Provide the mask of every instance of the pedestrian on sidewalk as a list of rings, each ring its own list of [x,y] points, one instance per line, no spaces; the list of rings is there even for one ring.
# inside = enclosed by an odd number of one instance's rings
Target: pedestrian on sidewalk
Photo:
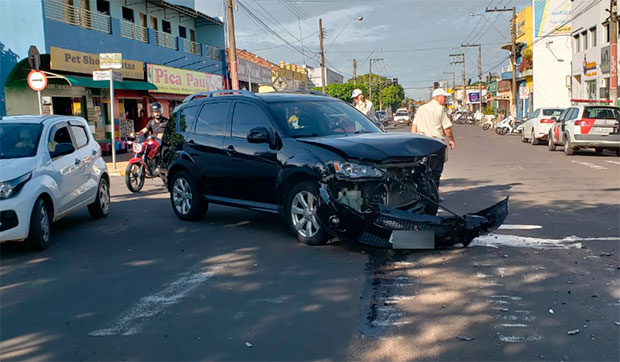
[[[362,91],[359,89],[354,89],[351,97],[354,102],[355,108],[368,117],[371,121],[376,121],[376,117],[374,109],[373,103],[365,98]]]
[[[450,149],[455,150],[455,142],[452,130],[452,124],[448,118],[445,105],[449,94],[441,88],[433,90],[431,101],[418,109],[411,127],[411,133],[419,133],[445,142],[443,137],[447,137]],[[431,157],[429,163],[435,183],[439,188],[440,179],[446,157],[446,150],[444,147],[438,154],[439,157]]]

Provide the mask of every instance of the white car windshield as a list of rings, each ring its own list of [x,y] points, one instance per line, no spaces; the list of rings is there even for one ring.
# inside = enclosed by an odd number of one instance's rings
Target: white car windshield
[[[32,157],[36,155],[37,149],[41,134],[42,128],[43,128],[41,124],[23,124],[15,123],[7,124],[0,124],[0,159],[6,159]]]

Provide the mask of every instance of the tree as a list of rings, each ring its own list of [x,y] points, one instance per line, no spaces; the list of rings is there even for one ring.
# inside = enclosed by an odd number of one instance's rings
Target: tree
[[[351,97],[353,90],[357,88],[361,89],[364,94],[367,94],[367,88],[364,84],[356,83],[344,83],[342,84],[337,83],[326,86],[326,94],[346,102],[351,102]],[[321,91],[323,89],[320,87],[314,87],[313,90],[317,91]]]
[[[384,108],[388,106],[399,108],[400,104],[404,98],[404,89],[400,84],[396,86],[392,85],[391,79],[381,75],[372,73],[372,98],[375,110],[378,110],[380,105],[380,95],[382,95],[384,90],[393,87],[398,89],[398,93],[395,90],[387,92],[391,97],[387,100],[383,99]],[[357,84],[365,86],[366,90],[368,86],[369,74],[365,74],[357,77]],[[369,98],[368,93],[362,87],[357,87],[363,90],[366,97]],[[352,78],[348,82],[353,83]],[[392,96],[396,96],[393,99]]]
[[[381,94],[384,107],[390,107],[395,110],[401,106],[402,102],[405,98],[405,93],[403,87],[399,85],[392,85],[383,89]]]

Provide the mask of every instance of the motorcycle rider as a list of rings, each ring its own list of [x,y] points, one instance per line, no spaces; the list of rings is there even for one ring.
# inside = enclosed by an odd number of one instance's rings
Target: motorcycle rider
[[[151,118],[143,129],[138,132],[138,134],[144,135],[146,134],[151,135],[159,141],[161,141],[165,129],[170,119],[162,116],[163,108],[160,102],[155,102],[150,104]]]

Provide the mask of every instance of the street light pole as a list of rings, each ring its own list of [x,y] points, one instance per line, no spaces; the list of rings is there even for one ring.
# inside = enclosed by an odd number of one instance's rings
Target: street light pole
[[[481,66],[482,62],[481,53],[481,44],[462,44],[461,47],[478,47],[478,65],[479,87],[479,110],[482,114],[482,70]]]
[[[450,62],[452,64],[462,64],[462,78],[463,86],[462,103],[462,107],[465,108],[466,104],[466,86],[465,81],[466,83],[465,77],[466,73],[465,68],[465,55],[464,53],[461,53],[457,54],[450,54],[450,57],[457,57],[461,58],[459,60],[455,60]]]
[[[233,4],[233,0],[226,0],[227,12],[227,23],[229,39],[230,72],[231,84],[231,88],[238,91],[239,87],[237,65],[236,45],[234,25]]]
[[[511,26],[511,36],[510,47],[511,55],[510,55],[512,71],[512,87],[511,91],[512,96],[510,113],[516,118],[516,98],[517,94],[516,83],[516,61],[517,55],[516,32],[516,9],[514,6],[512,9],[508,8],[502,8],[486,9],[485,12],[512,12],[512,16],[510,24]]]
[[[618,31],[617,3],[616,0],[610,0],[610,62],[610,97],[614,105],[617,105],[618,97],[618,76],[617,53]]]
[[[382,58],[370,58],[369,61],[369,99],[372,103],[372,63],[374,62],[381,61],[384,59]]]
[[[326,92],[325,67],[325,61],[323,43],[324,36],[323,35],[322,19],[320,17],[319,22],[319,30],[320,46],[320,50],[321,72],[321,80],[322,92],[324,93]]]

